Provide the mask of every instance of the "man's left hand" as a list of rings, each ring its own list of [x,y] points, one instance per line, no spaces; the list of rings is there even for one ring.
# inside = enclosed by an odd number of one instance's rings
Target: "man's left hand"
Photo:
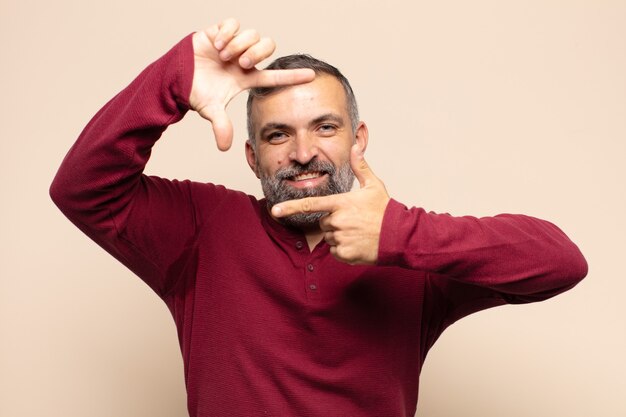
[[[323,238],[330,246],[330,251],[336,259],[351,264],[375,264],[377,260],[380,235],[384,213],[390,198],[381,180],[376,177],[369,167],[364,158],[362,149],[356,143],[351,150],[350,160],[351,166],[356,178],[359,182],[360,188],[347,193],[318,197],[309,197],[297,200],[292,200],[277,204],[272,209],[272,215],[278,218],[300,213],[326,212],[329,213],[320,220],[320,228],[324,234]]]

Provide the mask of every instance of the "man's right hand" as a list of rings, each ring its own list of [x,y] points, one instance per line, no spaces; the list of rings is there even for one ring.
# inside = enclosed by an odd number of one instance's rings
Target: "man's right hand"
[[[218,148],[225,152],[232,145],[233,129],[225,108],[232,98],[242,91],[254,87],[267,87],[292,85],[312,81],[315,76],[314,71],[309,69],[283,70],[257,70],[254,66],[275,52],[275,42],[269,38],[261,38],[255,30],[246,30],[239,32],[239,22],[233,19],[227,19],[193,35],[194,61],[194,72],[192,88],[189,100],[192,109],[211,122]]]

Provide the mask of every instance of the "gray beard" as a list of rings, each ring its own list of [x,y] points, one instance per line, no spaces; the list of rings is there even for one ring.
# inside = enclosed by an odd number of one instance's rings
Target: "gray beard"
[[[348,161],[337,168],[329,162],[314,159],[308,163],[303,165],[296,162],[294,166],[279,169],[273,177],[262,175],[260,179],[263,191],[266,198],[268,209],[271,209],[274,205],[289,200],[343,193],[350,191],[355,178]],[[328,179],[326,183],[318,187],[312,187],[297,189],[288,185],[285,180],[312,170],[328,174]],[[281,219],[282,224],[302,229],[318,228],[319,221],[327,212],[312,212],[310,213],[299,213]]]

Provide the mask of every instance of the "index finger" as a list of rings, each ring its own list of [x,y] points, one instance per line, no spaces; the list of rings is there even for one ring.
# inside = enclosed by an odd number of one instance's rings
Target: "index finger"
[[[286,86],[306,83],[314,80],[315,76],[314,70],[306,68],[302,69],[274,70],[258,70],[251,79],[251,85],[245,87],[245,88],[258,87],[273,87]]]
[[[313,197],[308,197],[301,199],[287,201],[274,205],[271,210],[272,215],[277,218],[289,216],[294,214],[318,212],[333,212],[337,210],[339,205],[338,204],[337,195],[329,195],[331,196]]]

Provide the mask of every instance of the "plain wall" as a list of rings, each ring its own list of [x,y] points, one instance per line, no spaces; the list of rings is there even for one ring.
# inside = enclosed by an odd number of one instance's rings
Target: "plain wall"
[[[492,215],[503,212],[524,213],[554,221],[580,246],[590,265],[590,274],[577,288],[552,300],[534,305],[500,307],[466,318],[447,330],[429,354],[422,377],[418,417],[626,416],[626,313],[625,240],[626,186],[626,1],[354,1],[166,1],[158,0],[58,1],[0,0],[0,118],[0,417],[185,416],[186,412],[182,364],[173,322],[165,305],[143,283],[74,228],[51,203],[47,189],[62,158],[91,116],[146,66],[187,34],[231,15],[277,40],[277,55],[307,51],[338,66],[352,82],[371,136],[366,159],[394,197],[406,204],[456,215]],[[167,131],[155,150],[147,172],[167,177],[212,181],[259,195],[260,187],[244,161],[244,95],[233,102],[229,110],[236,128],[234,148],[226,153],[217,152],[209,124],[192,113]]]

